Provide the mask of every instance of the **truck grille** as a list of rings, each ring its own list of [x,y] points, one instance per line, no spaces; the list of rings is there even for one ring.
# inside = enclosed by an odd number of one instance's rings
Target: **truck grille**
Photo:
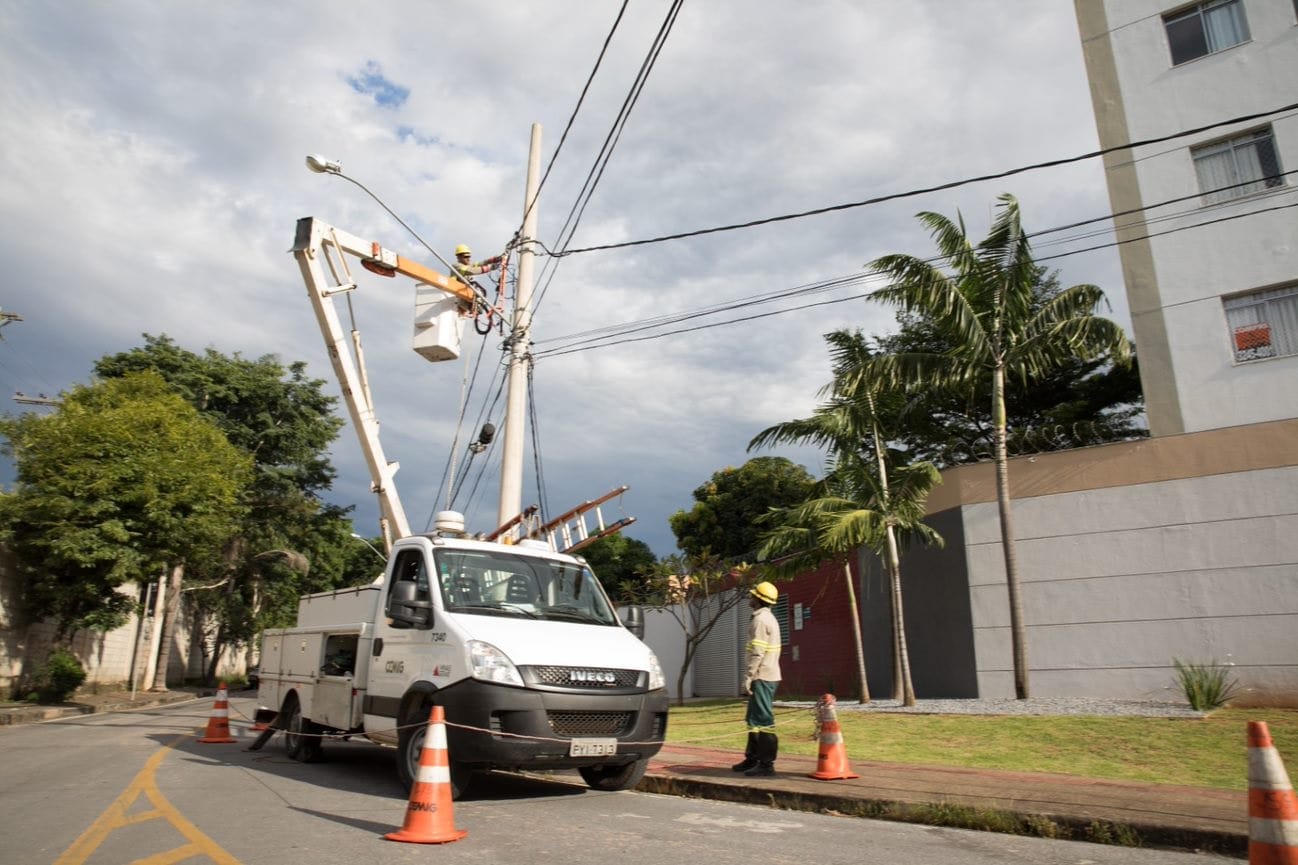
[[[621,736],[633,728],[634,712],[548,712],[548,719],[551,727],[556,735],[570,738],[600,736],[604,737]]]
[[[595,689],[633,688],[639,684],[641,672],[636,670],[585,668],[562,666],[534,666],[532,670],[538,684],[556,687]]]

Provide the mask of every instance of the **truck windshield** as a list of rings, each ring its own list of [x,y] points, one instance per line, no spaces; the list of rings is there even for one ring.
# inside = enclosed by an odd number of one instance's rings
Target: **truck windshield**
[[[613,626],[619,622],[594,574],[581,564],[511,553],[438,548],[434,552],[443,607],[452,612],[488,615],[502,615]]]

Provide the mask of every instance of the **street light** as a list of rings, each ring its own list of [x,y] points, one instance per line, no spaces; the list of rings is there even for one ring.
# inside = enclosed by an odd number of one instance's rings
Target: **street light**
[[[355,532],[351,533],[351,537],[360,541],[375,553],[380,559],[386,563],[387,560],[385,556],[372,545],[367,539]]]
[[[367,194],[377,203],[448,270],[454,271],[451,264],[439,254],[409,225],[373,192],[361,183],[343,172],[341,163],[318,154],[310,154],[305,157],[305,164],[311,172],[330,174],[340,177],[355,185]]]
[[[306,157],[306,165],[312,171],[318,173],[326,173],[341,174],[342,168],[340,163],[317,154],[311,154]]]

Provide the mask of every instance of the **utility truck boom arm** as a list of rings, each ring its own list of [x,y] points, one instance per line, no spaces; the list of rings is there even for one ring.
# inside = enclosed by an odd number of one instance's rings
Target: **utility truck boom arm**
[[[352,328],[349,348],[332,298],[358,288],[347,262],[347,255],[358,259],[367,271],[390,277],[401,274],[417,281],[414,349],[430,361],[458,358],[463,321],[461,311],[473,304],[477,296],[470,286],[312,217],[304,217],[297,222],[293,252],[307,286],[310,299],[353,424],[357,432],[371,476],[372,488],[379,498],[385,545],[390,546],[393,539],[410,536],[411,530],[393,480],[400,464],[386,460],[379,437],[379,426],[369,390],[359,332]]]

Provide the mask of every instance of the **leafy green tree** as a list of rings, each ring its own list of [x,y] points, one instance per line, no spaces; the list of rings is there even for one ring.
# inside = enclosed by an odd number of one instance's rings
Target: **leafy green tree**
[[[829,469],[809,501],[774,512],[759,554],[779,576],[793,576],[828,559],[842,559],[855,631],[860,697],[866,703],[869,699],[858,614],[847,555],[865,545],[884,561],[889,578],[893,631],[894,697],[908,706],[915,704],[904,621],[900,547],[915,539],[940,545],[943,540],[923,522],[928,494],[940,480],[937,468],[927,461],[894,467],[896,453],[886,448],[884,424],[893,419],[881,411],[875,383],[856,379],[852,372],[871,359],[872,353],[860,334],[838,331],[826,335],[833,360],[834,380],[821,392],[829,398],[809,417],[775,425],[759,433],[749,445],[750,449],[787,443],[810,444],[827,449]]]
[[[345,567],[356,545],[346,510],[324,503],[319,495],[329,488],[336,474],[326,452],[344,422],[332,412],[337,400],[323,393],[324,380],[308,378],[302,361],[284,366],[274,355],[251,360],[208,349],[201,355],[182,349],[166,336],[145,336],[145,345],[98,360],[96,374],[109,379],[143,370],[154,370],[191,404],[224,431],[229,441],[252,457],[255,474],[242,499],[248,513],[239,534],[220,559],[191,563],[186,574],[197,626],[207,635],[211,648],[209,667],[213,672],[222,646],[245,645],[251,658],[255,636],[262,628],[292,622],[299,595],[343,585]]]
[[[118,587],[155,578],[165,565],[217,557],[245,514],[241,497],[251,478],[251,461],[154,373],[141,373],[72,390],[54,413],[43,416],[29,414],[0,420],[0,428],[17,468],[16,488],[0,500],[4,539],[16,555],[24,578],[23,605],[30,619],[53,618],[60,636],[81,628],[108,630],[123,624],[132,602]]]
[[[976,245],[968,238],[964,224],[927,211],[918,217],[929,228],[943,262],[951,268],[951,274],[929,261],[908,255],[888,255],[871,262],[872,270],[889,278],[890,284],[871,297],[928,321],[949,347],[946,351],[901,352],[872,358],[852,373],[867,389],[877,383],[910,391],[924,387],[973,390],[981,382],[989,383],[992,446],[1009,604],[1016,697],[1029,697],[1027,650],[1008,479],[1006,385],[1012,379],[1022,383],[1060,369],[1073,360],[1105,358],[1117,365],[1129,363],[1130,345],[1120,326],[1095,314],[1106,298],[1098,286],[1082,284],[1063,289],[1038,308],[1032,303],[1040,269],[1034,262],[1015,197],[1004,194],[988,237]]]
[[[657,560],[651,549],[646,543],[617,532],[594,541],[579,551],[603,584],[619,602],[633,601],[644,574],[651,571]]]
[[[714,473],[709,482],[693,490],[694,505],[689,511],[679,510],[668,519],[680,549],[690,556],[701,558],[712,556],[735,561],[752,557],[760,544],[759,537],[762,530],[759,522],[771,509],[788,507],[804,501],[814,486],[814,478],[802,467],[783,457],[760,457],[751,459],[739,468],[727,468]]]
[[[1141,423],[1143,400],[1136,363],[1116,366],[1103,356],[1091,359],[1067,358],[1056,368],[1021,380],[1010,376],[1006,380],[1007,451],[1013,456],[1145,437],[1148,431]],[[926,459],[941,468],[991,459],[994,445],[989,378],[951,388],[924,387],[908,393],[903,401],[892,400],[898,410],[896,420],[888,425],[890,443],[905,450],[911,459]],[[947,338],[926,318],[915,313],[897,312],[898,332],[872,338],[882,354],[944,354],[953,348]],[[1038,267],[1030,308],[1037,312],[1060,293],[1058,277]]]

